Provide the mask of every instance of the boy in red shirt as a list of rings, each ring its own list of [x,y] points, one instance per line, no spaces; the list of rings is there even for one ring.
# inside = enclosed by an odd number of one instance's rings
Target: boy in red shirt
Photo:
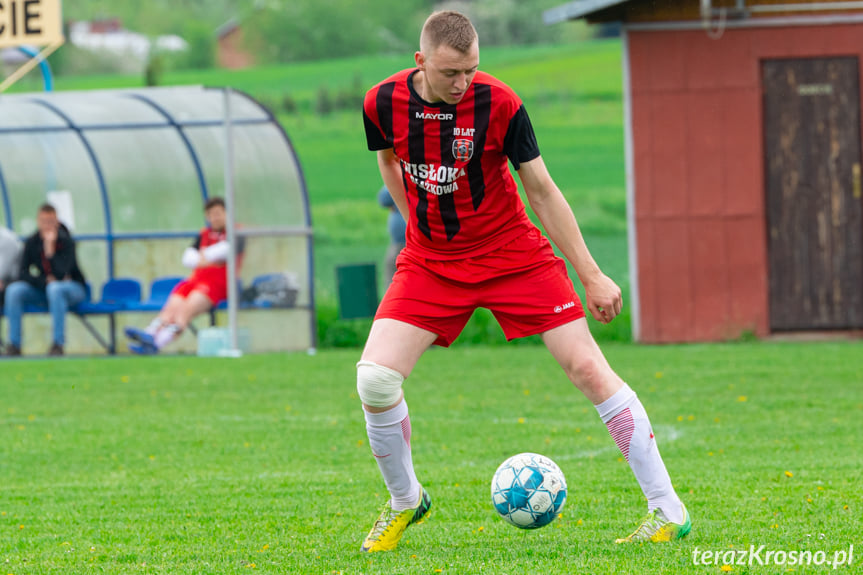
[[[226,215],[224,200],[218,196],[206,201],[205,214],[208,226],[202,229],[192,246],[186,249],[182,257],[183,265],[194,270],[192,274],[175,287],[159,315],[143,330],[128,326],[124,333],[132,341],[128,348],[134,353],[144,355],[155,354],[178,337],[195,317],[207,312],[227,298],[227,269],[228,245],[225,227]],[[238,260],[241,256],[243,242],[238,240]]]

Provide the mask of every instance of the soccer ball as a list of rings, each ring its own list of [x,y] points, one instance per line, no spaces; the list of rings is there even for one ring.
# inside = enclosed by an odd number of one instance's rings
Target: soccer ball
[[[565,478],[559,467],[550,458],[534,453],[522,453],[513,456],[504,461],[494,474],[491,485],[492,502],[496,510],[506,521],[519,528],[526,529],[536,529],[549,524],[558,516],[566,501],[567,490]]]

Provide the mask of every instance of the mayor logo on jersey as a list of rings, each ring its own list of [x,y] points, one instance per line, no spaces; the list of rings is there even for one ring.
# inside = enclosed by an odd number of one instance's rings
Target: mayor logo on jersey
[[[453,119],[454,115],[450,113],[438,113],[420,112],[416,112],[415,116],[417,119],[436,120],[441,120],[448,121]]]
[[[458,161],[468,161],[472,158],[474,149],[474,144],[472,140],[464,139],[454,139],[452,147],[453,157]]]

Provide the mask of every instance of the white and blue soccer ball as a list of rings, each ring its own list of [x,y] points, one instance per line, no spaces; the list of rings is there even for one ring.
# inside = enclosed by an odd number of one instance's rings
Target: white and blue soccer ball
[[[521,453],[508,458],[498,468],[493,477],[491,485],[492,502],[498,513],[508,522],[517,527],[524,529],[535,529],[548,525],[559,515],[566,501],[567,491],[565,478],[559,467],[548,457],[533,453]]]

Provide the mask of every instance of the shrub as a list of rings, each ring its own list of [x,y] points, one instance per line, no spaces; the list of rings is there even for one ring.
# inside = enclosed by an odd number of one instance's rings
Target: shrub
[[[334,107],[332,99],[330,95],[329,90],[326,86],[322,86],[318,91],[316,99],[316,104],[315,109],[318,114],[324,116],[328,115],[332,112]]]

